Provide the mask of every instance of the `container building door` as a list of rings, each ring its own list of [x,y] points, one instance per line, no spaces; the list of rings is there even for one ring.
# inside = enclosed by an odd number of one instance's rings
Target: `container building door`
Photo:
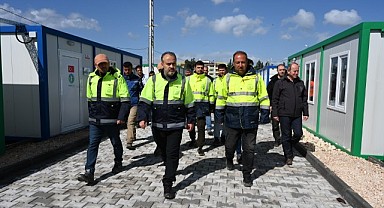
[[[66,132],[78,128],[82,126],[82,116],[80,84],[79,74],[82,67],[82,57],[80,53],[73,52],[60,50],[59,52],[60,62],[60,94],[61,124],[61,133]]]

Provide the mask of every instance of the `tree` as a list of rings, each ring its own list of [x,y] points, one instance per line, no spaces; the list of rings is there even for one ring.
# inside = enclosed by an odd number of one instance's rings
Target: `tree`
[[[232,68],[233,67],[232,60],[230,59],[228,64],[227,65],[227,71],[230,71]]]
[[[191,69],[193,71],[196,60],[195,62],[195,58],[193,58],[190,60],[186,59],[184,63],[185,63],[184,68],[187,69]]]
[[[255,67],[253,67],[257,70],[261,70],[260,69],[264,68],[264,67],[263,63],[259,60],[258,60]]]

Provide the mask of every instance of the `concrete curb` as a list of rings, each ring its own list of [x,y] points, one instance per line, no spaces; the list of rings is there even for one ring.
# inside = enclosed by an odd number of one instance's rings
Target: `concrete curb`
[[[57,160],[59,158],[66,157],[66,154],[77,151],[81,148],[87,147],[88,143],[88,139],[84,138],[85,139],[80,139],[80,141],[73,142],[65,145],[65,146],[59,148],[36,156],[32,158],[20,161],[14,164],[13,164],[0,168],[0,175],[1,181],[6,180],[12,180],[14,177],[27,172],[26,170],[31,168],[32,167],[38,167],[42,166],[48,162]]]
[[[328,168],[318,159],[309,151],[302,145],[299,142],[295,147],[299,152],[300,154],[304,156],[311,165],[330,183],[341,195],[348,203],[354,207],[365,208],[372,208],[372,206],[343,181],[334,173]]]

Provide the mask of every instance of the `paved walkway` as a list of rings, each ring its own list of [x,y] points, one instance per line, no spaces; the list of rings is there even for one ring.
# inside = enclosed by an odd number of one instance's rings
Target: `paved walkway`
[[[239,165],[235,165],[236,169],[229,172],[225,167],[224,146],[215,147],[209,145],[213,139],[207,135],[206,156],[198,156],[196,149],[189,149],[187,145],[189,140],[187,131],[183,132],[182,151],[177,179],[174,185],[177,191],[175,200],[164,200],[161,180],[164,170],[159,158],[153,156],[155,145],[149,128],[137,131],[138,139],[135,144],[138,148],[134,151],[124,149],[124,171],[114,176],[111,172],[113,161],[112,147],[108,139],[101,143],[96,169],[95,177],[99,182],[93,186],[87,186],[83,183],[76,180],[77,173],[83,173],[86,155],[86,151],[82,151],[63,160],[35,171],[31,174],[19,178],[8,184],[0,184],[0,207],[242,207],[306,207],[310,208],[319,207],[351,207],[337,202],[336,198],[341,197],[338,193],[306,160],[297,153],[294,159],[294,163],[290,168],[283,163],[282,147],[273,148],[273,139],[269,125],[261,125],[258,133],[255,160],[255,169],[253,173],[253,186],[249,188],[242,186],[242,176]],[[125,139],[126,130],[122,130],[120,138]]]

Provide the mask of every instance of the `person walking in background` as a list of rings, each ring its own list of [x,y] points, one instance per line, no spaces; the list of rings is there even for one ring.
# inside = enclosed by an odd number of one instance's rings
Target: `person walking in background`
[[[146,81],[145,76],[143,72],[142,65],[137,65],[135,68],[136,74],[139,78],[140,77],[141,84],[144,86],[147,80]]]
[[[220,145],[220,143],[225,144],[225,130],[223,127],[224,118],[223,117],[219,117],[220,115],[216,109],[215,108],[214,117],[214,140],[213,144],[216,145]],[[227,66],[224,64],[219,64],[218,67],[218,77],[215,78],[214,83],[214,89],[215,101],[218,102],[225,100],[223,99],[218,99],[218,95],[221,90],[222,90],[223,83],[222,82],[226,80],[223,80],[223,79],[227,73]],[[224,106],[222,105],[215,105],[218,106]]]
[[[268,95],[270,100],[272,101],[273,93],[274,86],[277,81],[278,80],[283,78],[286,74],[286,69],[284,65],[285,64],[280,64],[278,65],[277,66],[277,74],[276,74],[270,78],[270,81],[267,86]],[[277,147],[281,144],[281,138],[279,121],[275,120],[276,119],[271,119],[273,136],[275,140],[274,146]],[[272,111],[272,105],[270,108],[270,111]]]
[[[136,125],[137,107],[139,99],[140,94],[143,88],[142,84],[140,82],[140,77],[139,77],[133,73],[133,66],[131,62],[124,62],[123,65],[123,76],[126,82],[129,91],[131,103],[131,106],[127,123],[127,129],[126,148],[130,150],[135,150],[135,149],[132,142],[136,140]]]
[[[195,70],[194,74],[188,77],[189,79],[195,101],[195,107],[196,111],[197,123],[198,136],[196,144],[198,148],[197,151],[200,156],[204,156],[205,154],[202,148],[205,143],[205,132],[206,118],[210,113],[212,108],[214,110],[214,95],[213,84],[209,78],[205,75],[203,69],[205,64],[201,61],[197,61],[194,66]],[[191,144],[193,145],[196,135],[195,128],[190,132]]]
[[[273,119],[280,122],[282,137],[281,135],[283,150],[287,165],[292,165],[293,161],[293,146],[300,140],[303,135],[302,126],[302,120],[307,120],[309,116],[308,105],[307,101],[308,97],[306,88],[303,81],[298,77],[299,67],[298,63],[292,63],[288,68],[287,74],[288,75],[276,82],[273,90],[272,105],[272,115]]]
[[[114,165],[111,172],[115,174],[122,171],[123,151],[122,144],[120,138],[120,133],[118,125],[125,123],[129,112],[130,104],[130,96],[127,86],[123,77],[118,69],[110,66],[108,57],[104,54],[97,54],[94,59],[94,63],[96,67],[95,71],[89,74],[87,82],[87,89],[86,94],[88,99],[89,119],[89,143],[87,153],[87,158],[85,166],[85,173],[78,176],[78,181],[84,181],[90,184],[94,184],[94,178],[95,166],[98,153],[98,150],[101,140],[104,136],[108,136],[113,146],[114,156]]]
[[[184,73],[185,77],[187,77],[191,75],[192,75],[192,70],[188,68],[184,70],[186,71]]]
[[[248,63],[247,54],[243,51],[236,51],[233,56],[233,72],[227,74],[224,79],[222,90],[218,92],[218,99],[216,103],[216,109],[222,109],[217,112],[224,115],[224,124],[227,135],[225,145],[226,165],[228,170],[233,170],[234,168],[233,159],[237,141],[242,138],[242,145],[243,151],[242,158],[243,170],[242,168],[244,186],[251,187],[253,183],[252,180],[251,173],[253,169],[254,153],[254,147],[256,143],[256,139],[258,127],[259,116],[259,110],[260,106],[269,106],[269,101],[268,96],[264,82],[259,74],[256,73]],[[223,99],[221,102],[219,99]]]
[[[189,81],[176,72],[176,55],[172,52],[164,52],[161,57],[163,68],[161,72],[153,76],[153,78],[149,79],[142,92],[140,99],[138,111],[138,120],[141,128],[146,128],[151,111],[152,113],[152,130],[156,144],[160,150],[161,155],[165,165],[165,173],[162,180],[164,189],[164,196],[167,200],[175,198],[175,194],[172,189],[173,182],[176,181],[176,172],[179,162],[179,157],[180,145],[182,138],[182,132],[184,127],[189,131],[194,130],[195,117],[194,100]]]
[[[207,117],[206,115],[206,128],[208,135],[212,136],[213,135],[212,126],[211,113],[210,111]],[[203,70],[205,75],[210,79],[211,83],[213,83],[214,79],[213,77],[209,75],[208,71],[208,66],[204,66]]]

